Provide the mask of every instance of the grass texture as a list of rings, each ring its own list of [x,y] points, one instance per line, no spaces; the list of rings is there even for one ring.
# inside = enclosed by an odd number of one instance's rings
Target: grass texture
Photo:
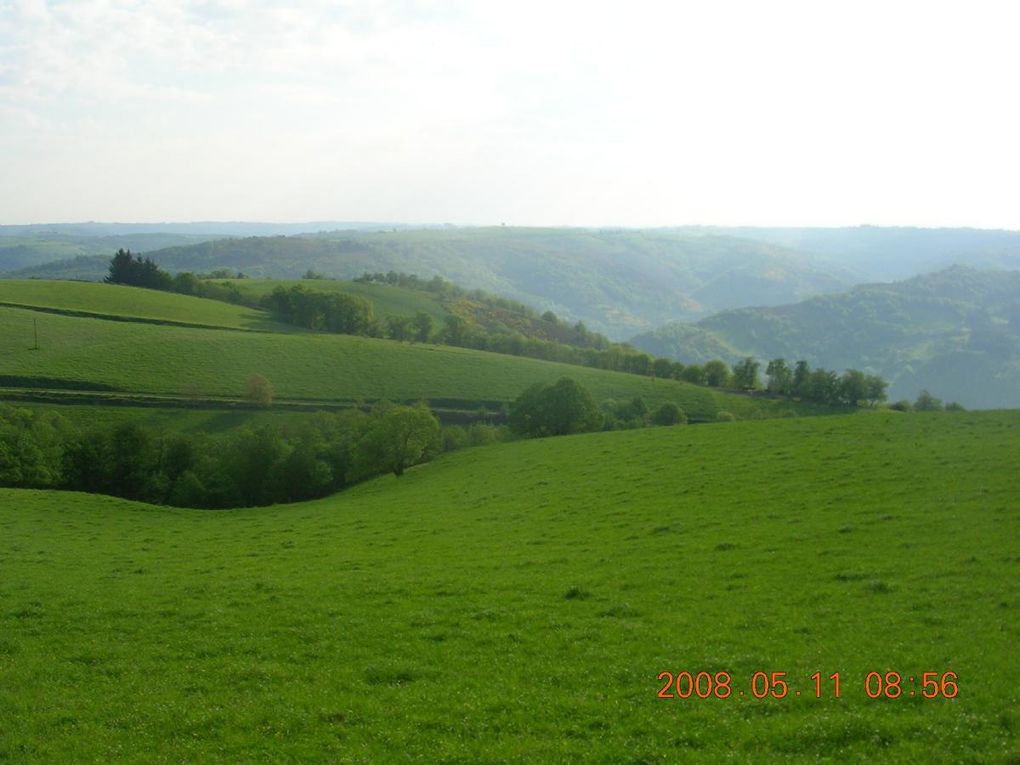
[[[1020,721],[1017,576],[1020,571],[1020,411],[921,415],[874,413],[582,435],[469,449],[314,503],[220,512],[160,508],[97,496],[0,489],[0,761],[20,762],[561,762],[1015,762]],[[869,699],[863,691],[866,672],[957,672],[957,699]],[[727,699],[659,700],[657,675],[663,671],[731,671],[735,695]],[[792,692],[785,700],[736,696],[756,671],[786,671]],[[842,697],[815,699],[810,674],[842,674]]]
[[[296,332],[296,327],[273,321],[268,313],[242,306],[185,295],[120,285],[83,282],[32,280],[0,280],[0,304],[123,318],[135,318],[157,322],[161,321],[217,327],[280,332]]]
[[[124,392],[189,396],[241,396],[246,380],[255,372],[269,378],[278,398],[332,401],[391,398],[395,400],[438,399],[511,401],[534,382],[550,382],[567,375],[589,389],[597,401],[641,397],[650,405],[673,400],[693,418],[712,419],[721,408],[743,417],[759,412],[769,415],[820,411],[818,407],[721,393],[684,383],[447,346],[399,343],[381,339],[336,335],[255,333],[119,322],[46,314],[13,308],[0,308],[0,378],[45,378],[63,381],[64,385],[100,386]],[[33,319],[38,323],[40,349],[33,349]]]

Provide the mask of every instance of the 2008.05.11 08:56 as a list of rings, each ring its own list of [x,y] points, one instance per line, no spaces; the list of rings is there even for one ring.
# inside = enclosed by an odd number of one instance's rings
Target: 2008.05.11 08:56
[[[734,688],[732,674],[723,670],[714,674],[704,671],[693,673],[687,670],[676,673],[665,671],[659,673],[658,680],[662,684],[656,697],[664,699],[721,699],[748,696],[758,699],[770,698],[781,699],[791,696],[801,697],[801,689],[792,689],[784,671],[768,672],[760,671],[753,673],[743,688]],[[882,673],[874,671],[866,674],[862,683],[865,696],[871,699],[921,696],[927,699],[953,699],[959,694],[958,678],[955,672],[925,672],[906,676],[894,671]],[[811,687],[804,695],[839,699],[841,695],[841,676],[838,671],[824,678],[820,671],[810,675]]]

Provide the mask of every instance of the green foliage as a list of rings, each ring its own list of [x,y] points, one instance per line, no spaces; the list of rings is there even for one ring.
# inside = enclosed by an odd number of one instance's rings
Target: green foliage
[[[812,364],[835,369],[860,369],[889,381],[889,395],[897,400],[914,395],[919,388],[928,387],[971,407],[1020,407],[1020,337],[1016,295],[1020,293],[1020,271],[984,271],[955,267],[896,283],[860,285],[844,293],[823,295],[786,306],[730,310],[703,319],[696,324],[672,324],[630,340],[637,347],[658,355],[699,363],[716,356],[733,363],[746,356],[762,359],[810,359]],[[801,386],[795,372],[794,389]]]
[[[160,269],[156,263],[147,257],[143,259],[140,255],[133,256],[129,250],[119,249],[111,260],[109,267],[109,273],[105,280],[108,283],[162,290],[172,289],[174,284],[173,277]]]
[[[392,316],[407,317],[426,312],[436,322],[441,322],[448,313],[436,295],[390,284],[335,280],[317,281],[313,284],[302,281],[271,279],[249,279],[241,281],[231,279],[227,281],[205,283],[211,286],[221,287],[236,291],[244,301],[257,304],[281,287],[285,292],[296,286],[320,293],[341,294],[362,299],[371,304],[374,317],[382,323]]]
[[[667,426],[679,424],[685,424],[687,420],[686,414],[675,404],[671,402],[664,402],[654,413],[651,419],[654,425]]]
[[[0,485],[32,487],[44,487],[58,485],[62,481],[63,470],[61,445],[70,429],[69,424],[57,414],[50,412],[38,412],[0,404]]]
[[[468,432],[463,426],[457,425],[448,425],[441,428],[441,433],[442,445],[443,451],[454,451],[469,446],[469,437]]]
[[[708,362],[702,367],[704,384],[710,387],[719,388],[726,387],[730,378],[730,371],[724,361],[715,359]],[[696,372],[691,372],[695,377],[699,377]],[[697,382],[697,379],[691,379],[690,382]]]
[[[271,405],[273,400],[274,392],[273,386],[267,378],[259,374],[253,374],[246,380],[243,395],[248,402],[261,407],[267,407]]]
[[[759,387],[758,372],[761,364],[753,358],[747,357],[733,366],[733,381],[736,388],[743,390],[753,390]]]
[[[933,396],[927,389],[922,389],[913,405],[914,410],[919,411],[942,411],[944,408],[942,400]]]
[[[424,343],[429,341],[432,335],[434,324],[434,320],[430,314],[423,312],[418,312],[413,319],[414,337],[416,341]]]
[[[767,390],[771,393],[782,395],[792,395],[795,381],[794,372],[787,365],[785,359],[779,358],[769,362],[766,369],[766,374],[768,377]]]
[[[76,428],[56,415],[0,406],[0,485],[11,487],[63,488],[167,504],[194,507],[250,506],[311,499],[387,471],[401,476],[405,469],[430,457],[440,447],[438,422],[427,408],[382,404],[369,416],[355,409],[335,414],[322,413],[291,422],[284,429],[274,424],[255,424],[215,436],[163,432],[144,427],[139,421],[123,421],[104,427]]]
[[[374,326],[374,317],[371,303],[363,298],[338,292],[318,292],[299,285],[288,288],[277,287],[261,300],[261,305],[273,313],[279,320],[300,326],[306,329],[321,330],[344,334],[370,334]]]
[[[707,377],[705,367],[695,364],[688,364],[683,368],[682,375],[683,380],[692,384],[699,385],[703,385],[707,384]]]
[[[589,392],[572,379],[564,377],[552,385],[535,384],[523,392],[510,406],[509,425],[514,432],[531,437],[564,435],[599,430],[603,422],[603,415],[595,404]]]
[[[361,474],[370,475],[382,468],[398,476],[402,476],[407,468],[421,461],[429,450],[434,450],[439,444],[440,429],[438,421],[428,408],[422,405],[412,407],[382,404],[373,413],[367,430],[357,445],[355,459]]]

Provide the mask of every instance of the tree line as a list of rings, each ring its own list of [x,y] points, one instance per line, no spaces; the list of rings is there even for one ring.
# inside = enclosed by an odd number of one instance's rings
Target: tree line
[[[608,400],[598,406],[588,390],[571,378],[564,377],[553,383],[536,383],[528,388],[509,406],[508,423],[511,432],[524,437],[543,437],[604,430],[627,429],[658,425],[662,426],[687,424],[687,416],[683,409],[672,402],[664,402],[652,412],[640,396],[624,402]]]
[[[107,494],[158,504],[200,508],[224,508],[301,501],[323,496],[384,472],[399,475],[443,450],[471,445],[470,432],[462,428],[445,439],[437,419],[425,405],[409,406],[382,402],[369,411],[354,409],[338,413],[319,413],[284,426],[262,425],[220,435],[157,432],[133,423],[78,429],[56,413],[0,405],[0,485],[9,487],[63,489]],[[492,426],[471,426],[479,432]]]

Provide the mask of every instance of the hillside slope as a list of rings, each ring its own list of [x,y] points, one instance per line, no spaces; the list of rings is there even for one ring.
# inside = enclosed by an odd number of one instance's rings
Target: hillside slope
[[[673,400],[694,419],[713,419],[721,408],[741,417],[821,411],[817,407],[722,393],[686,383],[447,346],[400,343],[389,340],[341,335],[262,333],[166,326],[47,314],[23,309],[0,307],[0,378],[10,387],[40,387],[39,379],[54,387],[186,397],[240,397],[247,379],[255,373],[268,377],[279,399],[343,402],[374,399],[452,401],[464,406],[478,406],[472,402],[509,402],[530,385],[569,376],[590,390],[596,400],[643,398],[649,406]],[[40,349],[33,349],[33,327],[38,327]]]
[[[279,279],[211,279],[211,283],[234,286],[241,294],[259,299],[270,294],[278,287],[286,289],[298,287],[311,291],[324,292],[336,292],[363,297],[372,304],[374,315],[382,320],[388,317],[410,317],[420,312],[428,314],[439,324],[449,314],[434,296],[428,293],[386,284],[368,283],[322,279],[283,280]]]
[[[500,294],[575,321],[582,320],[590,328],[617,340],[676,319],[695,319],[723,309],[752,305],[776,305],[849,286],[851,278],[837,267],[812,263],[808,257],[772,244],[725,236],[692,235],[673,231],[518,228],[499,227],[371,232],[337,232],[304,236],[225,239],[145,253],[169,271],[208,272],[221,267],[258,277],[297,278],[309,269],[346,280],[368,272],[404,271],[428,278],[437,275],[464,286]],[[33,271],[32,276],[60,276],[59,267]],[[95,262],[96,278],[106,271],[103,263]],[[67,264],[81,275],[82,262]]]
[[[670,325],[632,339],[632,344],[649,352],[691,362],[717,357],[730,361],[749,355],[765,360],[779,357],[808,360],[814,367],[870,369],[890,381],[890,399],[914,398],[921,388],[928,388],[939,396],[974,408],[1020,407],[1020,271],[984,271],[957,267],[897,283],[863,285],[841,294],[821,296],[792,305],[769,308],[752,308],[723,312],[691,325]]]
[[[964,228],[929,228],[859,226],[842,228],[705,228],[700,230],[742,237],[790,248],[837,264],[859,275],[861,281],[901,280],[954,265],[963,265],[975,268],[1020,269],[1020,231]]]
[[[218,513],[163,509],[95,496],[0,490],[0,761],[429,761],[765,761],[1000,762],[1016,756],[1019,617],[1016,597],[1020,413],[876,414],[584,435],[472,449],[315,503]],[[730,698],[659,699],[659,672],[731,672]],[[958,699],[921,698],[920,672],[949,672],[958,676]],[[785,672],[791,690],[786,698],[753,699],[750,679],[755,672]],[[865,696],[865,676],[896,670],[903,675],[901,697],[875,700]],[[834,700],[830,673],[841,674],[841,698]],[[824,676],[820,700],[810,675]]]
[[[23,270],[26,277],[35,274],[44,277],[50,270],[48,264],[64,261],[58,268],[63,274],[58,278],[71,278],[65,269],[77,270],[77,278],[96,278],[95,266],[120,248],[146,252],[167,247],[182,246],[227,237],[290,235],[305,232],[345,229],[379,229],[382,224],[331,221],[293,224],[225,222],[157,223],[96,223],[0,225],[0,274]],[[383,228],[390,229],[393,224],[386,224]]]
[[[77,313],[96,316],[129,318],[227,328],[280,332],[297,332],[295,327],[275,321],[267,312],[217,301],[172,293],[113,284],[35,280],[0,280],[0,305],[11,307],[30,307],[73,315]]]

